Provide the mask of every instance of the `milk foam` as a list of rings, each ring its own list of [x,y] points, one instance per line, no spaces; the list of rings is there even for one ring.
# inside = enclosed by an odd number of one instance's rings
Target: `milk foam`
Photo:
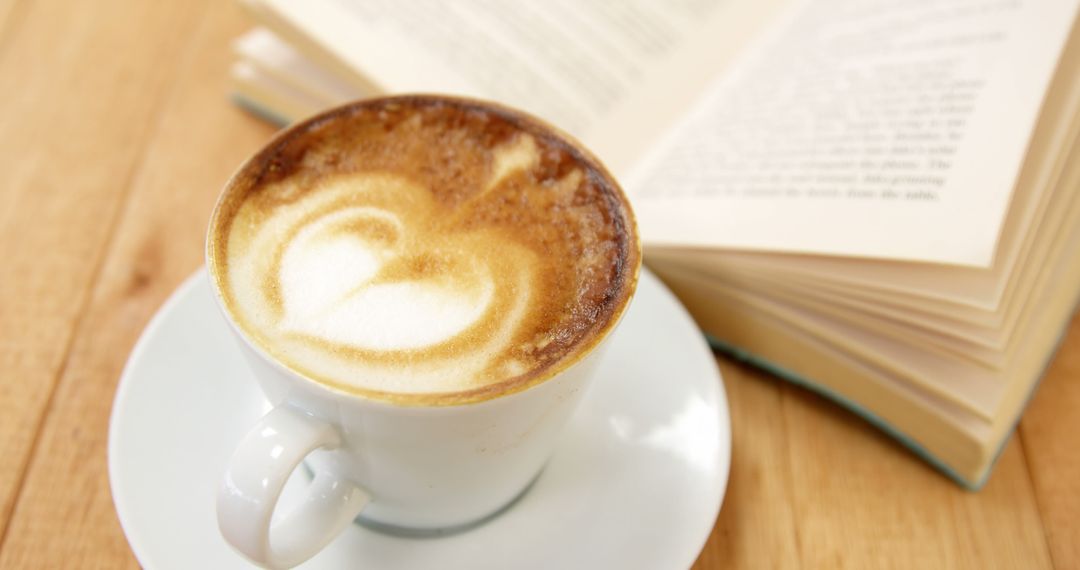
[[[289,368],[341,389],[377,394],[481,394],[480,388],[517,379],[519,387],[590,342],[622,308],[633,288],[640,254],[625,199],[604,171],[542,128],[482,109],[420,99],[366,108],[363,103],[340,117],[303,126],[264,150],[237,174],[211,222],[210,265],[230,315],[253,342]]]
[[[241,311],[254,323],[270,346],[318,375],[340,379],[356,387],[393,391],[438,392],[476,387],[476,376],[504,352],[532,294],[534,254],[501,236],[482,231],[442,227],[429,191],[400,177],[373,173],[334,177],[306,191],[304,198],[265,213],[239,209],[236,223],[258,226],[246,248],[242,234],[235,234],[233,252],[248,251],[230,258],[230,281]],[[508,370],[517,365],[511,360],[505,361]]]
[[[455,287],[436,279],[372,283],[388,260],[409,253],[382,243],[367,241],[353,234],[331,231],[344,221],[356,225],[372,221],[388,221],[404,232],[404,224],[391,213],[372,208],[348,208],[321,217],[304,226],[285,249],[277,276],[281,285],[283,317],[279,325],[280,330],[305,334],[334,343],[367,350],[386,351],[422,348],[450,340],[480,319],[491,304],[494,287],[491,274],[479,264],[468,264],[473,274],[446,277],[480,284],[480,287]]]

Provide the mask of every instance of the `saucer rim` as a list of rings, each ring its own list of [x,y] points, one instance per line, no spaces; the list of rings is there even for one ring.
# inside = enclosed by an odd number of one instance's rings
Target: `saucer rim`
[[[128,356],[118,381],[109,417],[107,452],[107,468],[110,492],[117,518],[129,547],[139,564],[145,568],[154,567],[153,555],[147,550],[150,540],[145,539],[132,521],[132,508],[123,490],[120,462],[118,425],[132,391],[128,387],[133,381],[135,364],[146,358],[144,354],[162,326],[172,316],[176,309],[200,284],[210,287],[209,278],[205,266],[201,266],[181,281],[157,309],[140,333]],[[714,506],[711,515],[712,525],[702,525],[695,549],[686,551],[686,558],[681,566],[690,567],[699,557],[714,529],[726,498],[732,458],[732,433],[730,409],[723,377],[716,362],[712,359],[712,367],[716,381],[707,384],[718,419],[717,445],[721,452],[717,454],[715,467],[719,475],[708,501]],[[679,300],[651,270],[643,266],[638,279],[638,295],[643,281],[652,281],[657,290],[655,294],[666,297],[679,311],[679,319],[694,324],[693,318]],[[698,343],[709,356],[713,353],[704,336],[700,336]],[[639,300],[636,295],[630,305]],[[624,312],[629,314],[629,305]],[[128,513],[126,521],[124,513]]]
[[[150,554],[142,550],[148,541],[144,539],[138,540],[132,537],[140,535],[129,518],[125,520],[124,512],[131,513],[131,508],[121,487],[122,471],[118,465],[120,454],[117,448],[120,444],[118,429],[119,419],[126,407],[125,403],[130,398],[131,390],[127,387],[132,381],[133,369],[143,358],[149,344],[163,324],[174,313],[176,308],[198,285],[199,280],[209,278],[205,267],[201,266],[175,287],[164,302],[158,307],[153,315],[141,331],[126,360],[117,385],[109,417],[107,453],[107,466],[110,493],[117,518],[129,547],[142,568],[149,568]]]

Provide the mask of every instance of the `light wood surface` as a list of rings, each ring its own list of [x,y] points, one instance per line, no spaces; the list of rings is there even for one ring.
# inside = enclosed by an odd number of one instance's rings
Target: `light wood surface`
[[[0,264],[0,551],[0,568],[137,568],[116,518],[109,491],[105,457],[108,418],[119,373],[142,327],[173,288],[200,265],[204,227],[219,188],[239,162],[263,143],[274,130],[227,103],[230,40],[250,25],[235,5],[207,0],[56,2],[0,0]],[[743,366],[720,359],[733,417],[733,464],[725,505],[695,568],[1080,568],[1080,320],[1076,320],[987,486],[978,494],[961,490],[866,423],[822,399]]]

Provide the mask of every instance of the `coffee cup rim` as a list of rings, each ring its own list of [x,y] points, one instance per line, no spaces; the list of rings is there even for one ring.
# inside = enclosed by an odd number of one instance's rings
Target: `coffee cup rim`
[[[281,129],[255,153],[243,161],[227,180],[211,212],[205,241],[204,260],[213,295],[220,311],[239,338],[263,360],[280,370],[316,386],[347,397],[402,407],[446,407],[474,404],[509,396],[543,384],[565,372],[593,353],[610,335],[622,319],[636,292],[640,276],[643,254],[636,218],[627,196],[617,180],[597,157],[574,136],[538,117],[502,104],[477,98],[429,93],[414,93],[358,99],[330,108]],[[436,102],[493,112],[517,124],[547,132],[564,141],[577,160],[601,175],[609,187],[618,195],[632,239],[630,245],[630,270],[619,293],[619,302],[601,329],[591,334],[569,354],[538,374],[512,377],[472,389],[443,392],[397,392],[358,387],[316,378],[274,356],[252,338],[237,321],[223,295],[215,261],[218,247],[214,229],[229,191],[253,166],[262,162],[292,135],[359,108],[394,103]]]

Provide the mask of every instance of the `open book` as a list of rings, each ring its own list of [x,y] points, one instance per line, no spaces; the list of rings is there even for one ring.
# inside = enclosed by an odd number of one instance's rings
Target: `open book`
[[[973,489],[982,484],[1051,356],[1076,304],[1080,285],[1080,40],[1075,30],[1078,0],[944,0],[937,2],[830,0],[525,1],[245,0],[261,27],[238,39],[234,76],[237,101],[283,123],[357,97],[394,92],[445,92],[497,100],[528,110],[580,137],[621,179],[638,215],[648,264],[679,295],[716,347],[835,398],[895,436],[954,479]]]

